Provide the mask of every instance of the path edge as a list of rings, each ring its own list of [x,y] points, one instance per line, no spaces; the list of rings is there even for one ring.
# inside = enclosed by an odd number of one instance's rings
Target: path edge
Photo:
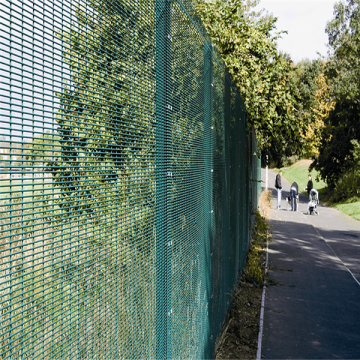
[[[265,279],[263,289],[261,306],[260,321],[259,327],[258,344],[256,359],[257,360],[261,360],[261,356],[262,338],[263,333],[264,313],[265,298],[266,292],[266,281]],[[267,234],[266,254],[265,272],[265,276],[266,276],[268,267],[268,231]]]

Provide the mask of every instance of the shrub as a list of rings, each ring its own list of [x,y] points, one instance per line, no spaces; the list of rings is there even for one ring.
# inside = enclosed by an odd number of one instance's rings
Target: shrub
[[[255,214],[255,224],[253,229],[253,233],[252,240],[249,252],[247,256],[247,265],[244,271],[245,278],[247,282],[254,282],[258,284],[263,284],[265,274],[263,272],[261,268],[261,261],[263,261],[260,257],[260,250],[266,247],[266,243],[267,239],[271,242],[271,235],[270,226],[267,220],[257,211]]]
[[[341,176],[336,185],[333,192],[332,199],[334,202],[338,202],[343,201],[350,198],[360,196],[360,171],[347,171]]]

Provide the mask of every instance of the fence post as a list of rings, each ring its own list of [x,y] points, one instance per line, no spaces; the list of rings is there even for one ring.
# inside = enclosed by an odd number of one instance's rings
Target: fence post
[[[205,42],[204,45],[204,196],[204,212],[205,216],[204,231],[204,259],[206,279],[205,289],[207,297],[207,311],[204,307],[204,314],[209,311],[208,319],[209,319],[206,342],[208,346],[203,355],[203,357],[210,358],[212,354],[211,352],[215,339],[211,339],[212,331],[212,326],[211,321],[212,317],[211,310],[212,276],[211,245],[211,236],[212,202],[213,193],[212,188],[213,177],[212,150],[212,94],[213,83],[212,48],[212,44]]]
[[[241,193],[240,197],[241,205],[241,261],[240,265],[242,270],[245,263],[246,253],[246,148],[245,150],[246,142],[246,134],[245,136],[246,128],[246,114],[245,107],[242,103],[241,108],[241,120],[240,133],[239,131],[240,137],[240,148],[241,154],[240,167],[241,173],[240,177],[241,181],[240,185]]]
[[[234,128],[235,132],[234,147],[235,155],[234,160],[235,182],[234,188],[235,190],[235,206],[234,210],[235,216],[235,248],[235,280],[236,282],[239,274],[241,260],[240,259],[240,243],[241,239],[240,230],[241,209],[240,211],[241,201],[241,192],[240,188],[241,184],[240,155],[240,136],[241,130],[240,123],[241,119],[240,114],[240,103],[239,99],[235,96],[234,112],[235,124]]]
[[[245,147],[246,157],[246,253],[249,249],[250,243],[250,234],[251,236],[250,229],[250,223],[251,219],[250,218],[250,207],[251,191],[250,180],[251,164],[250,153],[251,155],[250,144],[250,137],[248,128],[246,125],[246,143]]]
[[[223,244],[224,273],[223,284],[223,301],[224,311],[227,311],[227,307],[230,296],[230,278],[230,236],[230,186],[231,186],[230,179],[231,179],[230,172],[232,171],[230,168],[230,139],[231,105],[231,86],[227,70],[225,70],[224,83],[224,139],[225,137],[224,146],[224,170],[225,174],[224,195],[225,201],[223,205],[224,206],[223,237],[224,235]]]
[[[171,259],[172,247],[170,223],[170,199],[171,179],[172,175],[171,168],[171,115],[172,111],[171,92],[171,62],[170,9],[171,0],[156,0],[156,285],[156,335],[157,333],[156,355],[157,359],[171,359],[171,318],[172,314],[171,303]]]

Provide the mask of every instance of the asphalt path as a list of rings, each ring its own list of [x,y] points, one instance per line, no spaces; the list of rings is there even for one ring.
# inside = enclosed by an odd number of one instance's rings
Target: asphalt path
[[[262,358],[269,359],[360,359],[360,222],[353,219],[334,209],[318,205],[319,215],[306,215],[308,199],[306,195],[300,193],[299,212],[288,211],[285,199],[289,194],[290,184],[283,178],[282,210],[271,210],[271,223],[273,227],[273,241],[269,246],[269,283],[266,290],[264,320],[264,329],[262,343]],[[269,188],[273,194],[273,209],[276,209],[275,173],[269,171]],[[262,170],[262,179],[265,180],[265,170]]]

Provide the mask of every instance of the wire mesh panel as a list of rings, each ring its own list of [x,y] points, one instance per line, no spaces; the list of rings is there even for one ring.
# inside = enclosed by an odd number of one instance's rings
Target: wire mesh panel
[[[90,358],[150,358],[155,356],[156,333],[155,196],[156,189],[155,168],[155,6],[151,1],[39,1],[5,1],[1,2],[2,98],[2,126],[1,237],[1,358]]]
[[[206,304],[201,299],[207,296],[205,278],[205,256],[203,247],[204,241],[204,219],[210,215],[204,213],[204,173],[205,169],[204,150],[204,40],[178,2],[172,2],[171,9],[171,69],[172,91],[171,104],[172,108],[171,131],[171,167],[172,179],[171,183],[170,208],[171,216],[170,220],[171,232],[172,261],[171,272],[171,301],[172,305],[171,326],[172,337],[171,348],[171,355],[176,358],[189,358],[196,354],[200,358],[202,346],[207,329]]]
[[[51,358],[148,359],[155,358],[210,358],[230,303],[230,295],[244,263],[250,239],[251,213],[257,208],[258,160],[253,154],[256,149],[255,134],[247,131],[244,105],[190,1],[150,0],[39,0],[27,1],[3,0],[0,5],[1,94],[0,181],[0,359]]]

